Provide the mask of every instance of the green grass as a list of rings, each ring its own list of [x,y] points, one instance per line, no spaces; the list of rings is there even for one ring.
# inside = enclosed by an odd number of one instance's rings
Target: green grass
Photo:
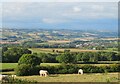
[[[88,73],[90,74],[84,73],[83,75],[73,74],[51,74],[47,77],[40,77],[39,75],[27,76],[17,76],[17,78],[22,79],[29,80],[30,81],[45,82],[118,82],[118,73]],[[1,74],[5,74],[9,75],[16,74],[12,71],[10,72],[4,72],[0,73]]]
[[[106,50],[92,50],[84,49],[72,48],[29,48],[29,50],[30,50],[34,53],[57,53],[52,51],[55,50],[56,51],[57,50],[63,52],[64,52],[65,49],[71,50],[69,51],[71,52],[98,52],[99,51],[112,52],[112,51],[117,52],[119,51],[114,51],[115,50],[110,49]]]
[[[40,66],[53,66],[60,65],[60,63],[41,63]]]
[[[29,81],[34,81],[32,80],[39,82],[118,82],[118,73],[110,73],[104,74],[99,73],[95,74],[84,74],[82,75],[78,74],[80,75],[76,74],[53,74],[55,75],[51,74],[47,77],[40,77],[39,75],[29,76],[19,76],[16,78],[31,80]]]
[[[30,50],[34,53],[42,53],[40,52],[47,53],[53,53],[53,49],[56,50],[63,52],[64,52],[65,49],[68,49],[72,52],[96,52],[101,50],[87,50],[83,49],[71,48],[31,48],[28,50]]]
[[[18,63],[0,63],[0,67],[1,65],[0,69],[7,69],[16,68]],[[60,63],[42,63],[39,65],[44,66],[48,66],[46,65],[51,66],[60,65]]]
[[[0,65],[2,65],[2,67],[0,67],[0,69],[9,69],[16,68],[17,67],[17,63],[0,63]],[[53,66],[60,65],[60,63],[41,63],[40,66]],[[97,66],[110,65],[114,65],[112,64],[76,64],[79,65],[92,65]]]
[[[17,64],[18,63],[0,63],[0,67],[1,65],[0,69],[9,69],[16,68]]]

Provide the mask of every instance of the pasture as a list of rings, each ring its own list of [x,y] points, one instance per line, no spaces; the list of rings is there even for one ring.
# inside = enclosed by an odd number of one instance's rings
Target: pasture
[[[17,63],[0,63],[0,67],[1,65],[0,69],[9,69],[16,68],[17,67]],[[115,65],[113,64],[78,64],[76,65],[81,65],[82,66],[87,65],[100,66],[104,66]],[[60,65],[60,63],[41,63],[40,66],[53,66]]]
[[[22,79],[23,79],[31,81],[44,82],[118,82],[118,73],[84,73],[83,75],[79,74],[80,75],[76,74],[51,74],[47,77],[40,77],[39,75],[25,76],[17,76],[17,78]],[[0,63],[1,66],[2,64],[2,68],[6,69],[9,68],[15,68],[17,65],[17,63]],[[41,66],[53,66],[60,65],[60,63],[41,63]],[[5,74],[9,75],[14,74],[16,73],[13,71],[9,71],[11,72],[1,72],[1,74]],[[107,65],[111,65],[109,64],[92,64],[91,65],[100,66]],[[87,65],[85,64],[77,64],[80,65]]]
[[[94,74],[85,74],[81,75],[75,74],[54,74],[56,75],[51,74],[50,76],[46,77],[40,77],[39,75],[27,76],[18,76],[17,78],[30,80],[33,81],[33,80],[39,82],[118,82],[118,73],[113,73],[103,74],[98,73]]]
[[[16,68],[17,67],[17,63],[0,63],[0,69],[9,69]]]
[[[72,52],[96,52],[101,50],[90,50],[84,49],[70,48],[31,48],[28,50],[30,50],[34,53],[42,53],[40,52],[47,53],[53,53],[53,50],[57,51],[55,50],[57,50],[61,52],[64,52],[65,49],[67,49],[71,51]]]

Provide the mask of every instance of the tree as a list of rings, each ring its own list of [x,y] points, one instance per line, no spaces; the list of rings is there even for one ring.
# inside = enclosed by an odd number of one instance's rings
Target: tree
[[[24,54],[31,54],[31,51],[25,48],[14,47],[9,49],[4,49],[3,55],[2,56],[3,60],[1,61],[6,62],[18,62],[19,58]]]
[[[97,62],[98,60],[99,53],[95,52],[89,52],[88,55],[90,57],[89,61],[92,62]]]
[[[23,54],[25,55],[21,55],[23,56],[19,59],[17,68],[14,70],[16,71],[16,75],[22,76],[33,75],[38,74],[39,70],[37,67],[40,65],[40,61],[39,57],[36,56],[36,54]]]
[[[2,47],[2,54],[6,51],[9,49],[6,47]]]
[[[77,57],[77,61],[82,61],[82,57],[83,53],[79,52],[81,53],[78,53],[76,57]]]
[[[87,62],[89,61],[90,57],[89,58],[89,53],[85,52],[87,53],[84,53],[82,57],[82,61]]]
[[[29,64],[33,66],[40,65],[40,58],[32,54],[26,54],[22,55],[23,56],[19,59],[18,64],[18,65],[25,64]]]
[[[75,55],[70,53],[70,52],[66,52],[56,57],[56,60],[60,62],[61,63],[66,63],[64,64],[71,63],[75,63],[76,61],[76,56],[73,56]]]

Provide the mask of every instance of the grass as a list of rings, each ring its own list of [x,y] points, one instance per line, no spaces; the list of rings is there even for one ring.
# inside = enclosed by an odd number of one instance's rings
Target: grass
[[[19,76],[16,78],[31,80],[29,81],[34,81],[32,80],[39,82],[118,82],[118,73],[112,73],[104,74],[99,73],[95,74],[85,74],[81,75],[75,74],[53,74],[55,75],[52,74],[47,77],[40,77],[39,75],[29,76]]]
[[[2,67],[0,67],[0,69],[9,69],[16,68],[17,67],[17,63],[0,63],[0,65],[2,65]],[[39,65],[44,66],[53,66],[60,65],[60,63],[42,63]],[[79,65],[89,65],[98,66],[109,65],[107,66],[112,65],[114,64],[112,64],[76,64]]]
[[[101,50],[87,50],[83,49],[71,48],[31,48],[28,50],[30,50],[34,53],[42,53],[40,52],[47,53],[53,53],[53,50],[57,50],[63,52],[64,52],[65,49],[68,49],[72,52],[96,52]]]
[[[28,80],[30,81],[45,82],[118,82],[118,73],[90,73],[88,74],[84,73],[83,75],[73,74],[51,74],[47,77],[40,77],[39,75],[27,76],[17,76],[17,78],[22,79]],[[0,63],[0,65],[4,65],[2,66],[4,69],[11,68],[15,68],[17,65],[17,63]],[[59,63],[41,63],[41,66],[48,66],[46,65],[55,66],[61,64]],[[14,71],[9,71],[11,72],[0,72],[0,74],[6,74],[8,75],[15,74]],[[106,65],[110,65],[108,64],[92,64],[91,65],[99,66]],[[80,65],[86,65],[84,64],[77,64]]]
[[[27,76],[17,76],[18,79],[23,79],[31,81],[44,82],[118,82],[119,81],[118,77],[118,73],[90,73],[88,74],[84,73],[83,75],[73,74],[51,74],[47,77],[40,77],[39,75]],[[6,74],[9,75],[16,74],[12,71],[10,72],[2,72],[2,74]]]
[[[0,69],[7,69],[16,68],[17,64],[18,63],[0,63],[0,67],[1,65]]]

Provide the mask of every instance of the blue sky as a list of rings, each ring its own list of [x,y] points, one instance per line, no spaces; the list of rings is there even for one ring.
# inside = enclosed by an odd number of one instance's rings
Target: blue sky
[[[118,8],[117,3],[109,2],[5,2],[3,3],[2,4],[2,27],[17,28],[39,28],[64,29],[85,29],[110,30],[117,30],[118,26],[117,21],[118,23]]]

